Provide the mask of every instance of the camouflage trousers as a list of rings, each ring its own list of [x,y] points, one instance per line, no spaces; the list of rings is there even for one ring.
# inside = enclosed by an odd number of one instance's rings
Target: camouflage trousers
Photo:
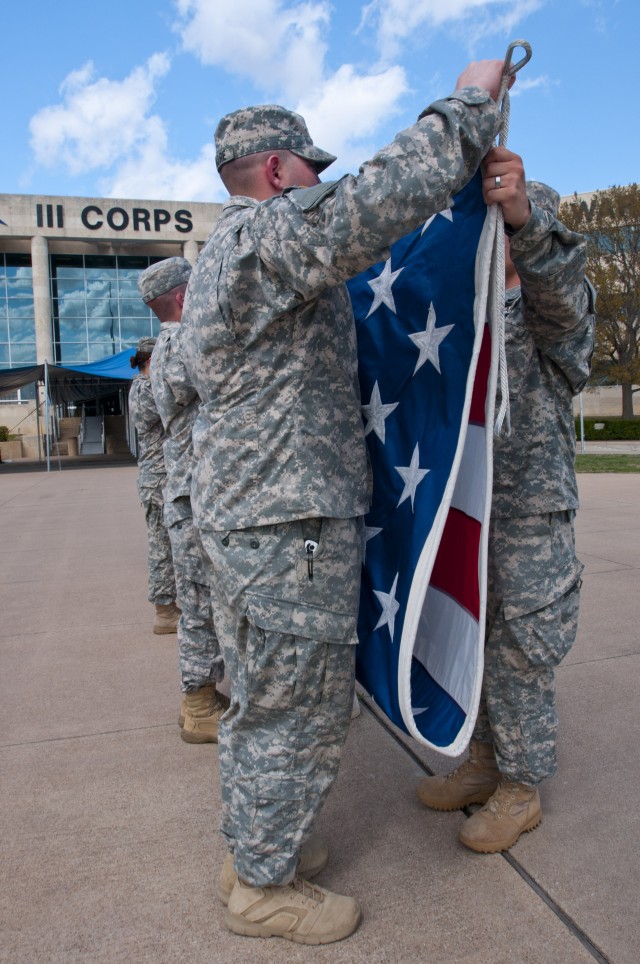
[[[254,886],[288,882],[294,875],[300,847],[308,835],[336,776],[350,720],[355,673],[355,645],[362,553],[362,520],[313,519],[227,532],[201,532],[208,559],[217,625],[231,687],[232,702],[219,727],[219,749],[222,808],[221,828],[240,876]],[[311,563],[303,545],[309,537],[319,545]]]
[[[500,772],[510,780],[535,785],[556,772],[556,743],[558,724],[556,701],[555,669],[574,644],[577,629],[582,566],[575,555],[574,512],[564,511],[533,517],[491,520],[489,540],[489,568],[484,678],[479,713],[473,739],[494,744]]]
[[[210,589],[207,579],[200,536],[193,522],[189,498],[181,498],[165,505],[165,514],[175,565],[177,601],[181,611],[177,629],[180,672],[183,692],[194,691],[211,682],[219,682],[224,677],[224,664],[214,624]]]
[[[147,529],[148,571],[148,599],[152,604],[165,605],[172,603],[176,598],[176,588],[171,544],[168,533],[163,521],[163,512],[162,503],[151,498],[142,500]]]

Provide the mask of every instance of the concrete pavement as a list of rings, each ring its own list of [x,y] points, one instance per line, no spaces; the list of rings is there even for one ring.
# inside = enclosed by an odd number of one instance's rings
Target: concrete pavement
[[[154,636],[146,589],[144,520],[135,492],[136,468],[125,465],[0,474],[0,889],[0,961],[21,964],[45,962],[301,962],[527,962],[638,961],[640,943],[640,905],[637,724],[640,654],[638,634],[640,586],[640,475],[580,475],[582,509],[578,517],[579,549],[586,568],[579,640],[558,673],[561,725],[559,775],[542,788],[544,822],[506,855],[482,856],[468,852],[456,841],[465,813],[441,814],[421,808],[413,788],[425,770],[445,771],[452,763],[415,745],[379,718],[365,697],[362,716],[353,723],[339,777],[317,827],[330,840],[331,860],[318,882],[361,900],[365,919],[350,940],[318,949],[237,937],[226,931],[213,887],[224,850],[217,833],[217,747],[186,746],[179,738],[176,722],[179,700],[175,636]]]

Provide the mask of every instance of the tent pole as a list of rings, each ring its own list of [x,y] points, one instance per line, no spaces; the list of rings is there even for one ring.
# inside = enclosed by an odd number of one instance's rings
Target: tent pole
[[[35,385],[36,391],[35,393],[36,397],[36,416],[37,428],[38,450],[38,461],[42,463],[42,443],[40,427],[40,410],[39,387],[37,380]]]
[[[49,389],[48,366],[46,358],[44,363],[45,385],[45,422],[46,444],[46,450],[47,472],[50,472],[50,450],[49,427]]]

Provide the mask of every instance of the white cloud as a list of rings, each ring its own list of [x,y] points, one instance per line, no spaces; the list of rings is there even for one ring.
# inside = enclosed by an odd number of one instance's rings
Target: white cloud
[[[75,176],[95,169],[107,172],[99,181],[99,190],[106,197],[156,198],[170,200],[216,200],[226,196],[215,169],[213,144],[206,144],[195,159],[183,161],[172,158],[166,124],[159,115],[151,112],[156,96],[157,83],[170,69],[170,59],[164,54],[154,54],[143,66],[135,67],[123,81],[96,78],[93,65],[89,63],[67,75],[60,88],[61,103],[43,108],[31,119],[32,146],[36,162],[47,167],[63,165]]]
[[[313,87],[322,82],[323,66],[327,48],[322,38],[322,29],[329,24],[331,7],[325,2],[288,3],[283,0],[238,0],[232,3],[207,0],[177,0],[176,4],[180,19],[175,28],[181,35],[184,48],[205,65],[221,67],[230,73],[250,79],[259,89],[280,94],[286,98],[295,99],[304,88]]]
[[[439,29],[448,28],[464,39],[468,47],[472,47],[483,37],[508,33],[527,16],[545,4],[546,0],[372,0],[363,10],[361,26],[373,25],[376,32],[376,39],[381,58],[385,61],[397,56],[404,42],[410,41],[414,43],[422,34],[427,40],[432,32]],[[500,56],[503,51],[498,51],[496,55]]]
[[[224,189],[215,168],[215,155],[213,143],[205,144],[195,160],[183,161],[172,159],[167,144],[167,137],[165,127],[160,123],[134,153],[124,159],[117,167],[114,173],[100,181],[101,194],[108,197],[148,199],[206,201],[218,201],[226,199],[227,193]]]
[[[122,82],[102,78],[94,79],[94,66],[90,63],[67,75],[60,88],[62,103],[42,108],[30,121],[31,143],[37,163],[50,167],[63,163],[72,175],[110,165],[145,141],[149,134],[149,129],[162,121],[147,114],[155,99],[156,83],[169,71],[169,58],[163,53],[153,55],[143,66],[136,67]]]
[[[298,111],[305,117],[315,143],[338,155],[341,169],[357,166],[371,151],[363,139],[372,135],[397,113],[400,100],[408,90],[405,69],[396,65],[383,70],[361,72],[352,64],[343,64],[333,71],[328,67],[325,34],[330,25],[331,8],[327,2],[293,2],[289,0],[235,0],[233,4],[206,0],[176,0],[179,17],[176,29],[181,35],[183,46],[204,64],[221,68],[250,81],[256,88],[259,99],[277,100]]]
[[[355,168],[370,155],[371,149],[364,139],[374,134],[381,124],[396,113],[399,99],[408,91],[404,69],[396,66],[378,74],[359,76],[351,65],[343,65],[330,77],[316,94],[298,102],[295,108],[305,117],[312,137],[315,143],[337,155],[339,168],[343,170]]]
[[[546,75],[541,75],[534,78],[522,78],[519,76],[515,85],[510,92],[511,98],[519,96],[526,92],[535,89],[539,89],[545,92],[558,85],[558,81],[552,79]]]

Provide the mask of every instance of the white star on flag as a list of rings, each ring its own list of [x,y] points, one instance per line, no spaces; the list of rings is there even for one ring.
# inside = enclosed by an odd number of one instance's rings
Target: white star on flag
[[[396,313],[395,303],[392,291],[392,287],[395,280],[404,268],[391,272],[391,259],[389,258],[385,263],[384,267],[380,275],[377,278],[367,281],[374,293],[374,299],[367,315],[367,319],[383,302],[395,315]]]
[[[421,233],[422,236],[436,218],[436,217],[440,216],[448,220],[453,223],[453,217],[451,209],[447,208],[445,210],[432,215],[428,218],[423,227]]]
[[[419,446],[417,442],[412,457],[410,466],[406,467],[394,467],[401,477],[405,485],[403,492],[397,504],[398,506],[409,497],[411,498],[412,512],[414,508],[414,498],[417,487],[430,470],[423,470],[419,468]]]
[[[385,443],[385,420],[398,405],[400,403],[382,404],[377,380],[373,388],[370,403],[362,406],[362,411],[367,421],[364,434],[366,436],[369,432],[374,431],[381,441]]]
[[[418,347],[420,353],[414,371],[414,376],[426,361],[431,361],[437,371],[441,374],[439,355],[439,346],[455,325],[449,325],[436,329],[436,314],[433,304],[430,304],[425,331],[409,335],[410,340]]]
[[[382,607],[382,613],[375,628],[376,630],[384,625],[388,625],[391,641],[393,642],[394,629],[395,625],[395,617],[400,607],[395,598],[399,573],[397,573],[393,582],[390,593],[374,590],[376,596]]]

